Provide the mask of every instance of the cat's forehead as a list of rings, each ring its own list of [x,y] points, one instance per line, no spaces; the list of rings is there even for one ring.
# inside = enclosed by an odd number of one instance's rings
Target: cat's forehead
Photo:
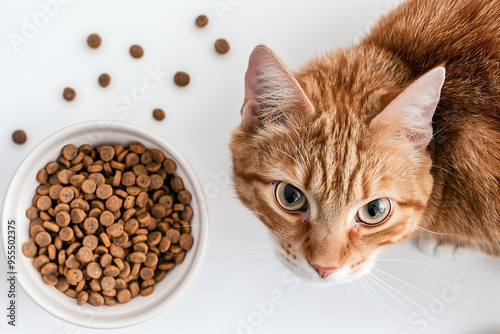
[[[330,197],[339,202],[349,202],[354,195],[353,191],[359,181],[363,166],[366,162],[364,156],[366,155],[363,140],[370,136],[360,124],[341,124],[330,117],[323,115],[302,124],[276,131],[274,138],[270,138],[266,145],[270,155],[270,159],[265,159],[272,178],[289,182],[302,189],[314,198],[323,199]]]

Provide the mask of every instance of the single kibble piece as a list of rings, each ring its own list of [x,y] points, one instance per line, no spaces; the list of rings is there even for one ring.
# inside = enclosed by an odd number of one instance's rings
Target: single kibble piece
[[[113,212],[118,210],[121,208],[123,201],[122,199],[115,195],[111,195],[106,201],[106,208],[111,211]]]
[[[60,199],[59,198],[59,194],[63,186],[59,184],[55,184],[51,186],[50,185],[49,192],[49,196],[54,200]]]
[[[40,232],[35,236],[35,240],[36,244],[40,247],[46,247],[52,242],[52,238],[50,234],[47,232]]]
[[[58,269],[58,267],[55,263],[51,262],[50,262],[46,264],[40,269],[41,274],[44,275],[50,275],[56,273]]]
[[[88,300],[89,296],[88,292],[84,291],[80,291],[77,296],[77,304],[81,306],[85,304]]]
[[[51,274],[47,275],[42,275],[42,279],[44,283],[48,285],[53,286],[57,285],[59,280],[57,276],[54,274]]]
[[[27,136],[24,130],[17,130],[12,133],[12,139],[14,143],[19,144],[24,144],[27,140]]]
[[[115,281],[113,277],[107,276],[106,276],[102,278],[101,283],[101,287],[103,291],[109,291],[115,288]]]
[[[176,244],[179,241],[180,237],[180,232],[177,230],[172,228],[168,230],[165,235],[170,239],[172,243]]]
[[[59,238],[63,241],[68,241],[72,240],[74,236],[74,232],[72,228],[68,226],[61,228],[59,232]]]
[[[166,159],[163,163],[163,167],[168,174],[174,174],[177,168],[177,165],[175,161],[171,159]]]
[[[84,193],[91,194],[97,189],[96,184],[93,180],[90,179],[84,180],[81,185],[81,189]]]
[[[105,210],[107,211],[102,212],[99,217],[99,222],[104,226],[109,226],[113,224],[115,219],[113,214],[111,211]]]
[[[100,156],[103,161],[108,162],[112,160],[115,154],[115,151],[113,147],[111,146],[109,146],[105,145],[107,146],[102,146],[99,153],[100,153]]]
[[[83,238],[82,245],[86,247],[92,251],[96,249],[98,245],[99,241],[97,237],[94,235],[88,235]]]
[[[101,276],[102,272],[102,267],[96,262],[89,262],[86,267],[86,271],[89,277],[96,279],[97,279]]]
[[[141,46],[137,45],[132,45],[130,48],[130,55],[134,58],[141,58],[144,54],[143,48]]]
[[[65,276],[67,280],[70,285],[77,285],[83,278],[83,274],[81,270],[79,269],[74,269],[72,268],[67,271]]]
[[[104,88],[105,87],[106,87],[110,84],[111,78],[109,74],[105,73],[104,73],[99,76],[98,81],[99,85]]]
[[[102,40],[100,36],[100,35],[94,33],[88,36],[87,41],[88,46],[94,49],[99,47],[101,44]]]
[[[196,26],[200,28],[204,27],[208,24],[209,20],[207,16],[205,15],[200,15],[196,18],[195,22]]]
[[[49,196],[45,195],[43,195],[38,198],[36,202],[36,206],[39,210],[44,211],[48,210],[51,206],[52,204],[52,200]]]
[[[182,178],[178,176],[173,176],[171,180],[171,185],[172,189],[176,192],[181,192],[179,191],[184,190],[184,184]]]
[[[74,199],[75,194],[72,188],[68,187],[65,187],[61,189],[59,193],[59,200],[63,203],[68,203]]]
[[[230,46],[226,39],[217,39],[214,45],[216,52],[220,54],[224,54],[228,52],[230,48]]]
[[[117,301],[120,303],[127,303],[131,298],[131,291],[128,289],[123,289],[119,290],[116,297],[117,297]]]
[[[181,190],[178,194],[178,198],[181,203],[185,205],[189,203],[192,199],[192,196],[190,192],[186,190]]]
[[[69,87],[66,87],[63,92],[63,98],[68,101],[73,101],[76,96],[76,92],[73,88]]]
[[[91,261],[93,256],[92,250],[86,247],[81,247],[77,252],[76,256],[78,260],[82,263],[87,263]]]
[[[101,199],[108,199],[113,193],[113,189],[111,185],[107,184],[103,184],[96,188],[96,196]]]
[[[38,250],[35,241],[32,239],[29,240],[29,241],[24,244],[23,243],[22,250],[23,253],[26,257],[31,258],[35,258],[36,255]]]
[[[104,297],[100,294],[98,292],[94,292],[94,291],[90,293],[88,301],[90,305],[95,306],[100,306],[104,304]]]
[[[188,85],[190,81],[190,77],[186,72],[180,71],[174,74],[174,83],[178,86],[183,87]]]
[[[154,119],[158,121],[160,121],[164,119],[165,117],[165,112],[161,109],[157,109],[159,108],[155,109],[154,109],[152,114]]]
[[[69,184],[69,179],[73,176],[73,172],[71,170],[67,169],[62,169],[58,172],[57,173],[57,180],[63,184]]]
[[[179,240],[179,244],[181,247],[183,249],[187,251],[191,249],[193,245],[194,239],[193,241],[193,236],[190,234],[184,233],[180,236]]]
[[[61,149],[61,153],[64,158],[69,161],[74,159],[77,155],[78,153],[78,149],[75,145],[71,144],[67,144]]]

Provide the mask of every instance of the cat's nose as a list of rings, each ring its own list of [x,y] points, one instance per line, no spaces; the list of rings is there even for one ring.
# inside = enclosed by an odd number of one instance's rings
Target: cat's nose
[[[316,271],[321,278],[326,278],[332,271],[336,270],[339,266],[324,266],[314,263],[310,263],[310,264]]]

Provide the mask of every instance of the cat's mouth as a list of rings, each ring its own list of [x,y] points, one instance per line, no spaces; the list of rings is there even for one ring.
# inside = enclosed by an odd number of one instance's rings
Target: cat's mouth
[[[300,258],[296,256],[291,256],[285,253],[280,252],[280,257],[282,261],[293,273],[311,283],[321,287],[350,282],[370,272],[370,270],[374,263],[373,256],[365,260],[356,262],[352,264],[348,261],[340,267],[333,270],[326,275],[320,272],[309,263],[304,257]]]

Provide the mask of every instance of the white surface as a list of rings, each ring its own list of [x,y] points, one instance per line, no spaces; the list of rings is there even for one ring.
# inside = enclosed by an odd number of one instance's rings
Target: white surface
[[[387,8],[391,0],[311,1],[230,0],[184,1],[75,1],[59,6],[59,11],[15,52],[8,39],[8,33],[20,34],[24,23],[42,10],[38,1],[3,0],[0,4],[0,151],[3,157],[0,166],[0,201],[12,175],[26,154],[45,137],[66,126],[86,120],[116,119],[140,125],[163,137],[181,152],[197,173],[209,202],[210,226],[207,252],[198,274],[186,292],[172,307],[145,323],[124,329],[119,333],[133,333],[153,330],[172,333],[398,333],[434,333],[487,334],[500,333],[500,260],[491,258],[469,261],[439,260],[420,253],[411,243],[385,250],[377,264],[373,276],[349,284],[320,289],[287,275],[275,256],[266,230],[236,199],[229,181],[229,154],[227,146],[231,130],[239,123],[239,112],[243,99],[243,78],[249,54],[256,44],[264,43],[273,48],[292,69],[315,55],[352,42],[363,33],[376,14]],[[0,333],[103,333],[63,322],[44,311],[19,290],[17,299],[18,315],[16,328],[7,325],[6,308],[8,304],[5,260],[2,255],[0,264]],[[184,88],[174,87],[171,76],[179,69],[191,73],[191,84]],[[142,101],[132,101],[130,108],[122,101],[124,94],[139,93],[145,79],[149,88]],[[219,37],[228,38],[232,51],[222,56],[214,52],[212,44]],[[90,32],[98,32],[104,38],[101,48],[93,51],[86,46],[85,39]],[[24,146],[16,146],[10,140],[11,133],[19,127],[27,131],[29,138]],[[136,42],[144,47],[145,55],[140,61],[128,56],[128,47]],[[208,14],[211,23],[203,29],[197,29],[192,22],[199,13]],[[73,86],[78,94],[75,101],[67,103],[61,97],[64,86]],[[96,84],[97,78],[103,71],[112,75],[111,85],[104,90]],[[157,107],[164,108],[168,117],[162,122],[153,121],[150,110]],[[156,86],[148,76],[148,70],[157,68],[161,73]],[[226,3],[226,11],[219,16],[215,6]],[[452,284],[459,284],[459,288],[449,289]]]
[[[67,127],[53,134],[36,146],[22,162],[9,184],[3,203],[1,219],[7,222],[16,220],[16,241],[20,247],[30,239],[29,231],[26,227],[29,222],[25,217],[26,209],[32,206],[33,193],[26,189],[35,189],[40,184],[32,176],[45,167],[50,161],[54,161],[60,156],[61,148],[68,144],[79,146],[85,144],[93,146],[123,144],[139,141],[149,149],[158,148],[177,163],[176,175],[182,178],[185,186],[194,196],[190,204],[194,214],[190,222],[194,239],[193,247],[186,255],[184,261],[169,272],[167,278],[155,285],[155,292],[146,298],[136,298],[133,302],[107,307],[96,308],[88,304],[79,307],[72,298],[65,298],[53,288],[45,285],[33,265],[33,259],[18,255],[14,269],[9,268],[8,272],[16,272],[19,284],[33,300],[47,311],[60,319],[82,326],[101,329],[110,328],[119,328],[138,324],[160,313],[172,305],[187,288],[195,276],[201,263],[206,246],[208,230],[208,213],[203,191],[194,172],[179,152],[159,136],[144,129],[128,123],[113,121],[88,121]],[[12,224],[3,224],[0,228],[5,254],[11,255],[13,243],[12,234]]]

